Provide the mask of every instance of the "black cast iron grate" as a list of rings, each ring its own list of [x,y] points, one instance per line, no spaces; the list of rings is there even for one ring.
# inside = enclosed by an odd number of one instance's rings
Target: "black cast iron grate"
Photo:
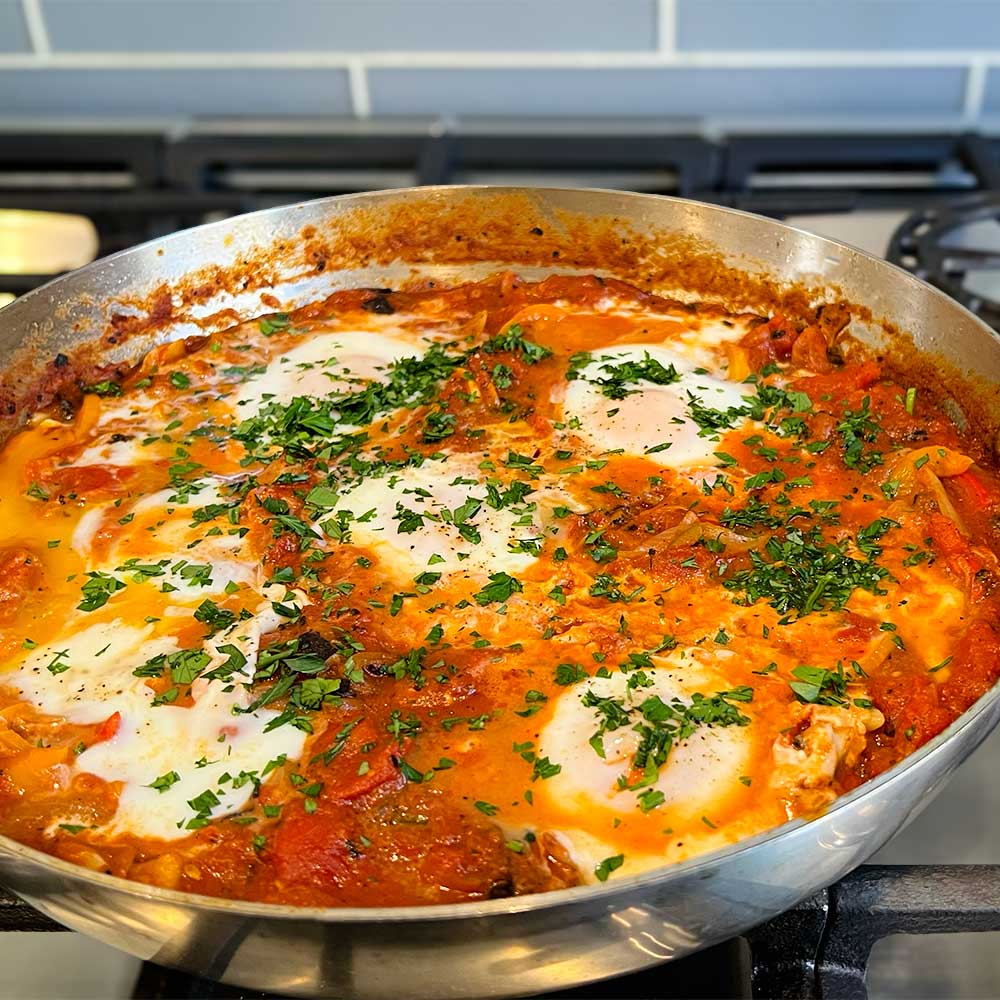
[[[662,1000],[737,997],[772,1000],[866,1000],[865,974],[874,943],[892,934],[928,934],[1000,931],[1000,865],[918,866],[865,866],[776,918],[735,939],[680,960],[616,979],[546,996],[545,1000],[616,998],[631,1000]],[[228,986],[145,962],[132,995],[139,1000],[266,1000],[268,994]],[[64,929],[12,895],[0,891],[0,931],[58,931]]]
[[[325,195],[419,184],[485,182],[613,187],[696,198],[775,216],[879,208],[912,210],[969,192],[1000,192],[999,141],[972,134],[818,135],[746,135],[712,138],[678,132],[658,123],[583,123],[549,129],[521,124],[432,123],[363,129],[349,126],[308,129],[293,122],[278,129],[247,124],[226,127],[201,124],[184,137],[154,132],[0,132],[0,208],[44,210],[83,214],[93,221],[99,233],[101,256],[191,226],[240,213]],[[0,292],[23,293],[52,276],[0,274]]]
[[[1000,328],[1000,193],[979,193],[948,202],[934,204],[921,209],[909,216],[893,234],[887,255],[888,259],[934,285],[970,309],[995,328]],[[992,279],[985,282],[975,280],[988,276]]]

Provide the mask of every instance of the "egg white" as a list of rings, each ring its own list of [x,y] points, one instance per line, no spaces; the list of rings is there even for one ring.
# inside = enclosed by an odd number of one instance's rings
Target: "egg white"
[[[258,559],[250,549],[249,542],[236,531],[230,534],[226,529],[231,527],[224,516],[213,522],[223,528],[220,535],[207,535],[210,524],[192,526],[193,511],[212,503],[232,503],[232,497],[224,490],[225,480],[206,478],[185,504],[172,499],[177,491],[169,488],[145,496],[129,507],[117,507],[112,503],[91,507],[79,520],[71,541],[72,547],[96,570],[128,575],[121,567],[139,551],[138,561],[143,564],[167,561],[162,576],[151,577],[149,584],[158,587],[164,582],[175,588],[176,598],[205,597],[224,592],[229,584],[259,587],[263,584],[263,573]],[[94,537],[100,530],[114,526],[115,535],[106,558],[98,561],[93,555]],[[194,582],[181,571],[191,564],[211,567],[209,573]],[[129,513],[143,518],[121,525],[120,519]],[[149,531],[147,521],[149,512],[155,513],[155,530]],[[193,539],[199,539],[197,547],[188,548]]]
[[[706,406],[722,410],[743,404],[747,388],[697,368],[689,358],[666,347],[655,345],[625,344],[594,352],[591,361],[579,371],[580,377],[568,383],[563,402],[564,423],[594,451],[644,456],[665,467],[681,468],[714,462],[718,444],[716,436],[704,436],[689,412],[689,393]],[[628,386],[629,394],[622,399],[610,399],[591,381],[607,376],[602,366],[633,362],[642,363],[648,357],[666,367],[673,366],[680,376],[678,381],[665,385],[642,381]],[[666,443],[670,447],[653,451]]]
[[[560,695],[553,715],[540,736],[542,755],[563,763],[562,772],[545,783],[545,794],[554,796],[565,809],[570,804],[584,812],[594,803],[625,811],[635,810],[635,793],[618,789],[618,777],[627,771],[640,739],[631,725],[606,733],[603,739],[605,755],[602,759],[588,742],[597,730],[602,716],[595,708],[584,707],[583,698],[588,691],[601,698],[611,697],[636,706],[655,694],[668,704],[677,698],[687,703],[695,691],[710,696],[726,688],[725,682],[690,659],[671,658],[659,661],[655,669],[644,671],[651,680],[651,686],[628,690],[629,675],[615,670],[606,678],[593,677],[570,688]],[[747,727],[733,725],[725,727],[700,726],[689,739],[675,744],[654,785],[648,786],[663,792],[666,804],[697,815],[709,809],[714,799],[732,789],[732,785],[746,770],[750,748]]]
[[[553,714],[539,735],[539,755],[561,765],[561,772],[539,784],[534,793],[536,802],[553,806],[562,817],[557,834],[586,876],[603,858],[616,853],[610,829],[606,838],[593,832],[594,809],[610,810],[625,818],[638,814],[637,791],[619,788],[619,777],[627,773],[640,738],[632,726],[642,718],[636,710],[633,723],[603,735],[604,758],[600,757],[589,741],[598,731],[602,717],[597,709],[582,704],[587,692],[635,707],[654,694],[668,704],[677,698],[688,704],[696,691],[709,697],[729,686],[706,654],[679,653],[654,658],[655,668],[644,670],[652,684],[629,691],[629,674],[614,670],[608,678],[593,677],[566,689],[559,697]],[[662,809],[685,821],[711,815],[717,805],[739,788],[739,778],[750,770],[753,744],[752,723],[745,726],[699,726],[689,738],[674,745],[655,782],[647,788],[664,794]],[[633,852],[628,862],[631,869],[663,863],[661,856],[646,857]],[[752,704],[739,703],[740,712],[753,720]],[[730,654],[720,651],[717,656],[720,661]],[[713,835],[706,825],[701,836]]]
[[[273,611],[272,602],[301,606],[307,598],[280,585],[266,585],[260,561],[239,533],[206,536],[207,525],[192,526],[193,511],[209,503],[233,502],[221,479],[206,479],[189,503],[178,503],[171,488],[147,495],[129,506],[99,505],[83,514],[74,532],[72,546],[95,569],[113,574],[127,586],[109,597],[108,608],[137,587],[159,589],[169,583],[168,606],[161,612],[164,622],[189,622],[193,607],[207,598],[218,600],[231,583],[248,588],[252,617],[204,641],[202,648],[211,658],[205,673],[229,658],[218,647],[233,645],[247,658],[243,670],[233,674],[233,683],[197,678],[191,686],[193,706],[153,705],[154,691],[133,670],[153,657],[179,648],[171,635],[156,634],[155,626],[119,620],[93,622],[88,612],[73,612],[58,638],[31,651],[5,680],[43,711],[82,724],[99,723],[116,712],[122,716],[117,735],[78,754],[72,768],[120,785],[119,806],[106,831],[170,840],[188,835],[187,822],[196,815],[188,803],[208,789],[220,800],[210,815],[227,816],[245,807],[254,789],[250,782],[235,789],[231,781],[219,781],[227,773],[258,772],[282,753],[293,761],[301,755],[306,736],[289,724],[264,732],[275,712],[238,713],[252,698],[243,684],[251,681],[261,638],[287,621]],[[140,582],[121,566],[139,550],[142,565],[165,561],[164,574]],[[107,556],[99,561],[93,553],[95,535],[103,528],[115,529]],[[181,568],[189,563],[210,567],[204,584],[182,576]],[[158,777],[175,771],[179,779],[162,791],[149,787]],[[54,662],[69,669],[53,674],[47,666]],[[121,526],[123,513],[136,516]],[[194,538],[202,539],[194,549],[187,546]],[[215,523],[229,526],[224,516]]]
[[[103,441],[86,448],[72,461],[65,467],[86,467],[102,465],[126,468],[133,468],[148,461],[148,452],[142,446],[138,434],[123,441]]]
[[[536,561],[536,555],[510,550],[519,539],[543,537],[544,528],[532,494],[524,502],[496,510],[486,503],[485,474],[479,470],[477,456],[451,454],[443,461],[428,461],[401,474],[365,479],[345,493],[332,513],[344,512],[350,516],[350,543],[371,549],[385,566],[402,575],[416,575],[426,571],[477,577],[502,572],[515,575]],[[467,540],[447,517],[470,499],[483,500],[480,510],[469,520],[482,536],[478,543]],[[400,531],[403,524],[400,515],[403,510],[420,514],[424,522],[413,531]]]
[[[384,331],[350,331],[314,334],[268,362],[265,372],[250,379],[241,386],[233,400],[236,415],[240,418],[251,417],[267,402],[286,404],[296,397],[324,397],[336,392],[350,392],[371,381],[384,378],[391,365],[402,359],[420,356],[425,349],[402,331],[389,328]]]
[[[83,724],[100,723],[118,711],[122,719],[113,738],[94,744],[76,757],[72,768],[121,785],[118,809],[106,831],[171,840],[187,836],[187,824],[196,814],[188,802],[209,789],[220,799],[210,815],[227,816],[245,807],[253,791],[252,782],[235,789],[231,781],[220,781],[227,772],[234,777],[244,771],[260,773],[270,761],[282,754],[295,761],[302,753],[306,735],[288,724],[265,733],[274,711],[234,714],[234,708],[246,708],[251,697],[245,687],[217,681],[201,682],[193,707],[153,706],[154,691],[131,671],[156,655],[173,652],[178,646],[171,636],[155,636],[152,625],[137,627],[117,619],[88,625],[83,615],[76,615],[62,638],[33,650],[5,679],[44,712]],[[233,641],[255,654],[262,626],[274,628],[274,623],[258,618],[236,623],[230,633],[220,633],[204,646],[219,661],[216,647]],[[179,779],[163,791],[149,787],[157,778],[175,771]],[[69,667],[56,675],[47,668],[57,653],[66,652],[59,662]]]

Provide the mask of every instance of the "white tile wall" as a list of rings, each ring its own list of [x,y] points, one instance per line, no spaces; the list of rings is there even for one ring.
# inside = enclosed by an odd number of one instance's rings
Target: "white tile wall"
[[[837,121],[841,127],[920,127],[921,123],[960,128],[1000,114],[1000,2],[996,0],[0,0],[0,116],[29,118],[69,116],[328,115],[372,116],[403,115],[681,117],[736,124]]]

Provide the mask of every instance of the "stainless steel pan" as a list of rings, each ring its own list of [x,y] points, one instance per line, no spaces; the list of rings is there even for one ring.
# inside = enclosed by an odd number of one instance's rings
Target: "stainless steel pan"
[[[1000,345],[990,329],[950,299],[902,271],[847,246],[747,214],[682,200],[599,191],[468,188],[432,188],[335,198],[262,212],[181,233],[102,260],[31,293],[0,312],[0,348],[5,359],[0,401],[9,428],[25,410],[47,399],[53,383],[77,363],[132,360],[157,341],[230,324],[238,317],[302,303],[340,287],[397,285],[407,280],[453,281],[483,275],[505,264],[531,276],[549,269],[602,271],[680,294],[719,298],[733,306],[794,309],[798,303],[843,299],[869,308],[856,310],[851,332],[870,343],[911,354],[947,381],[968,377],[973,385],[955,393],[955,413],[1000,426]],[[889,772],[844,796],[816,821],[799,821],[701,858],[610,883],[514,899],[424,908],[370,909],[305,909],[206,898],[151,888],[86,871],[0,837],[0,880],[55,920],[142,958],[236,984],[290,994],[371,998],[508,996],[553,990],[623,973],[690,953],[762,922],[863,863],[929,800],[1000,719],[1000,689],[992,690],[942,734]]]

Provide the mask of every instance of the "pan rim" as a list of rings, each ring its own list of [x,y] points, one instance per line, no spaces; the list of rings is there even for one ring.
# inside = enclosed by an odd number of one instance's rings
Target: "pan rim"
[[[0,855],[13,855],[74,881],[104,887],[140,900],[238,916],[332,924],[439,923],[468,918],[498,918],[604,900],[628,894],[639,888],[666,888],[670,883],[711,870],[715,865],[836,816],[859,800],[893,785],[912,770],[927,761],[1000,699],[999,681],[943,731],[888,770],[837,798],[823,813],[812,819],[794,819],[753,836],[675,864],[664,865],[612,880],[506,899],[399,907],[301,907],[285,904],[232,900],[152,886],[80,867],[0,834]],[[56,277],[0,309],[0,323],[15,318],[18,311],[62,283],[115,267],[125,258],[191,238],[192,233],[224,230],[236,223],[332,204],[402,199],[417,195],[430,196],[464,192],[502,193],[511,195],[590,194],[642,200],[654,205],[664,201],[694,205],[720,214],[764,222],[778,230],[821,241],[822,246],[848,251],[870,265],[888,269],[957,310],[993,339],[999,335],[958,301],[904,269],[845,242],[833,239],[751,212],[681,197],[595,188],[476,185],[437,185],[400,188],[325,197],[262,209],[158,237],[94,261],[77,270]]]

